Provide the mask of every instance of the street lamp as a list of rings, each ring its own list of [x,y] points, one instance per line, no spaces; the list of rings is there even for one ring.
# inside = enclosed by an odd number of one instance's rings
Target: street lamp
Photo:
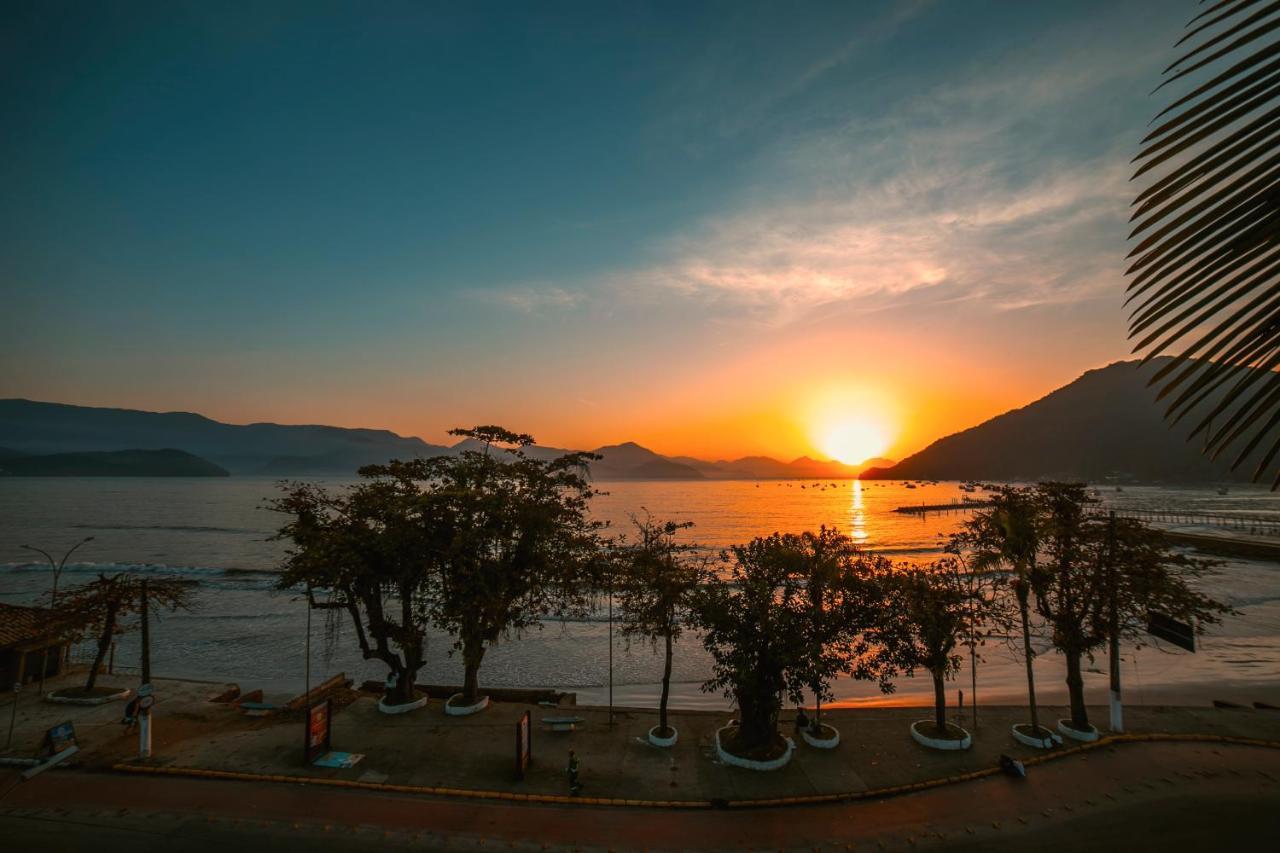
[[[51,596],[51,609],[56,607],[56,601],[60,576],[67,561],[73,552],[83,545],[93,540],[94,536],[88,536],[70,548],[59,561],[55,561],[51,554],[39,548],[23,544],[21,548],[38,553],[44,556],[48,562],[53,572],[53,582]],[[45,678],[47,667],[48,648],[46,647],[42,660],[39,690],[43,696]]]

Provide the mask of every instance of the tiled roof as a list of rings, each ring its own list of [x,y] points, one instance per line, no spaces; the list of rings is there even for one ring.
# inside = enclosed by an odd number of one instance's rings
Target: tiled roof
[[[49,633],[51,611],[45,608],[25,607],[0,603],[0,648],[38,641]]]

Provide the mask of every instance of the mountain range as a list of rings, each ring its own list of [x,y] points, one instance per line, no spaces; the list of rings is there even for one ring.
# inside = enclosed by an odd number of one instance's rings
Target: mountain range
[[[877,458],[858,466],[802,457],[786,462],[763,456],[711,461],[685,456],[663,456],[630,441],[594,449],[603,459],[590,466],[596,480],[822,479],[866,478],[1031,481],[1046,479],[1194,482],[1248,479],[1248,471],[1230,472],[1225,461],[1211,462],[1184,440],[1186,426],[1169,429],[1146,381],[1156,364],[1140,371],[1136,361],[1124,361],[1091,371],[1037,401],[941,439],[897,463]],[[323,475],[350,476],[362,465],[456,453],[474,445],[468,439],[447,447],[381,430],[261,423],[234,426],[191,413],[157,413],[9,399],[0,401],[0,454],[32,455],[180,448],[234,474],[291,477]],[[568,452],[559,448],[535,446],[527,452],[545,458]]]
[[[460,452],[474,444],[468,439],[447,447],[382,430],[262,423],[243,425],[226,424],[193,413],[158,413],[124,409],[98,408],[16,399],[0,400],[0,455],[27,456],[179,448],[233,474],[286,477],[351,475],[362,465],[383,463],[391,459],[423,458]],[[604,458],[590,467],[595,480],[804,479],[842,479],[856,477],[864,467],[802,457],[788,463],[760,456],[716,462],[660,455],[631,441],[597,448],[592,451]],[[562,455],[566,449],[536,446],[528,452],[544,458]],[[35,473],[39,465],[22,463],[7,473]]]
[[[1138,361],[1123,361],[1084,373],[1081,377],[1022,408],[1009,411],[972,428],[942,438],[894,465],[873,468],[862,475],[864,479],[905,479],[1032,481],[1050,480],[1167,482],[1248,481],[1250,470],[1229,471],[1228,460],[1211,461],[1185,439],[1195,416],[1171,428],[1163,419],[1163,405],[1155,401],[1155,391],[1146,385],[1151,374],[1170,359],[1157,359],[1140,371]],[[1206,410],[1217,399],[1212,397],[1197,411]]]

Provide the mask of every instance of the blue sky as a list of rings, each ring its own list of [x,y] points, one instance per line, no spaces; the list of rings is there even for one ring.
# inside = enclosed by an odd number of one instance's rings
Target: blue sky
[[[0,395],[141,408],[197,410],[219,418],[383,426],[437,440],[449,426],[493,419],[566,445],[639,438],[669,452],[698,451],[718,442],[742,451],[799,452],[806,401],[825,392],[889,400],[902,424],[898,453],[1035,397],[1125,353],[1121,308],[1130,158],[1159,100],[1149,96],[1194,5],[1189,2],[936,2],[797,4],[6,3],[0,35],[0,217],[5,333],[0,342]]]

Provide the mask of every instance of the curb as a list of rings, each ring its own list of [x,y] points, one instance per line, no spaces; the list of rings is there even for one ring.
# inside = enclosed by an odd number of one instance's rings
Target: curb
[[[111,765],[114,771],[132,774],[283,783],[468,799],[547,804],[673,809],[752,808],[827,804],[886,798],[990,777],[1004,773],[999,767],[990,767],[951,776],[877,789],[829,794],[738,800],[657,800],[567,796],[425,786],[418,786],[278,774],[265,774],[180,767],[157,767],[122,763]],[[1034,766],[1105,747],[1131,743],[1172,742],[1210,743],[1280,749],[1280,742],[1220,735],[1166,734],[1109,735],[1096,741],[1025,758],[1024,766]]]

